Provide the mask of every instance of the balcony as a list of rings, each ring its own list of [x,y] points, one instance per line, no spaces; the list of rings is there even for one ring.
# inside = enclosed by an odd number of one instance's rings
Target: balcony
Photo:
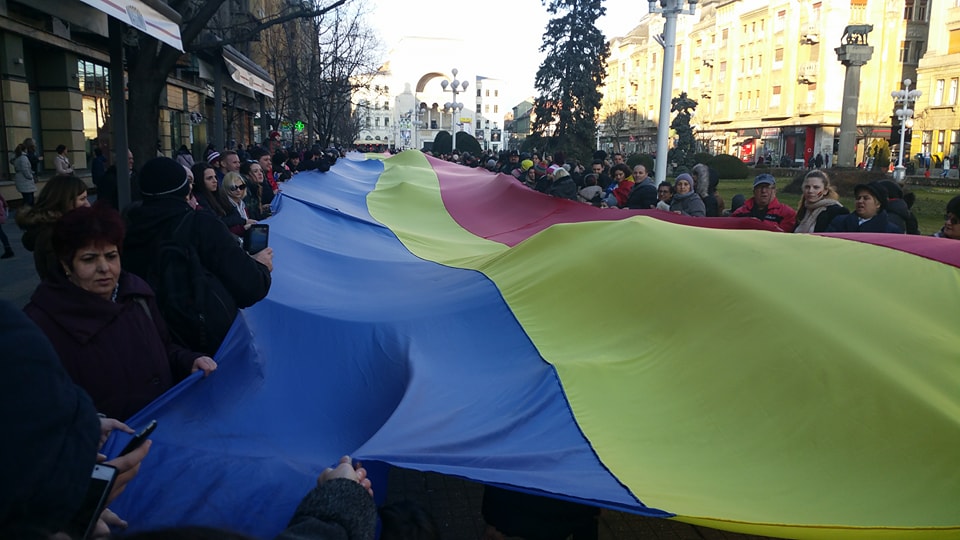
[[[801,27],[801,39],[803,44],[812,44],[819,43],[820,39],[820,30],[817,24],[811,23],[807,23]]]
[[[798,82],[802,84],[809,84],[816,83],[819,69],[819,62],[807,62],[800,65],[798,76]]]
[[[715,64],[715,55],[714,51],[705,51],[703,54],[702,64],[706,66],[711,67]]]
[[[802,116],[807,115],[813,114],[816,110],[817,104],[815,103],[801,103],[797,105],[797,113]]]

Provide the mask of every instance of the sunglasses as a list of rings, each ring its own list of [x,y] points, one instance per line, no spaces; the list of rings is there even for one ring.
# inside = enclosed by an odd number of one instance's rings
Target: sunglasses
[[[955,215],[951,213],[948,213],[944,215],[944,221],[948,221],[952,224],[956,225],[956,224],[960,223],[960,218],[959,218]]]
[[[246,189],[246,185],[242,184],[239,185],[234,185],[229,187],[230,192],[231,191],[237,191],[244,190]]]

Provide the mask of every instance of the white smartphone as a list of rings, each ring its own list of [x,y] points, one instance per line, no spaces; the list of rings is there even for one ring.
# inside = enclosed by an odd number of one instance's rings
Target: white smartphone
[[[71,521],[66,532],[73,538],[84,540],[90,537],[105,506],[117,475],[117,471],[114,467],[103,464],[96,464],[91,475],[90,483],[82,504]]]

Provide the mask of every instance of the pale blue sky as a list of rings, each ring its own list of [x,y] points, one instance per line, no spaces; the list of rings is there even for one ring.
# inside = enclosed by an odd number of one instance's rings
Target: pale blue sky
[[[464,59],[459,69],[509,81],[506,97],[510,106],[533,94],[533,79],[542,59],[538,51],[549,15],[540,0],[418,0],[411,2],[400,0],[368,0],[364,5],[368,6],[368,21],[378,33],[387,50],[404,36],[457,37],[466,42]],[[639,0],[605,0],[607,15],[598,20],[597,25],[608,38],[622,36],[638,24],[641,17],[647,13],[647,2]]]

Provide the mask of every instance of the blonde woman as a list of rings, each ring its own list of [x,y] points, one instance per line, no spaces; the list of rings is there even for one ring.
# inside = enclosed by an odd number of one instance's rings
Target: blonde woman
[[[244,200],[248,187],[243,177],[238,172],[227,172],[224,177],[221,187],[218,192],[221,205],[227,214],[220,219],[225,223],[232,233],[239,237],[243,235],[244,231],[257,221],[249,218]]]
[[[829,177],[826,172],[819,170],[813,170],[805,175],[802,188],[803,195],[798,206],[797,217],[798,224],[793,232],[798,233],[804,233],[825,232],[834,218],[841,215],[848,214],[849,210],[842,206],[837,193],[831,185]]]

